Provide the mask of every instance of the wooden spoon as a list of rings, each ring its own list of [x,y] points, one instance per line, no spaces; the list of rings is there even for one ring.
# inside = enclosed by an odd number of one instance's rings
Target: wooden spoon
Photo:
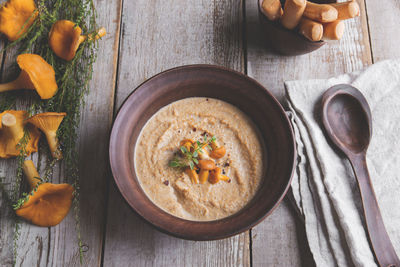
[[[332,87],[325,92],[322,98],[322,121],[328,135],[335,145],[344,152],[350,161],[357,180],[360,191],[370,241],[376,258],[380,266],[385,267],[400,267],[400,261],[397,256],[389,237],[385,228],[367,168],[366,158],[366,154],[372,134],[372,127],[371,112],[367,102],[363,95],[355,88],[346,84],[341,84]]]

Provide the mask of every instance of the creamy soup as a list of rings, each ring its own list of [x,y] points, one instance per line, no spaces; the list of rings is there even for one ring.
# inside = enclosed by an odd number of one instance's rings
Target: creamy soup
[[[260,185],[265,168],[265,150],[257,129],[252,121],[241,111],[233,105],[217,99],[195,97],[177,101],[159,110],[144,126],[137,141],[135,152],[135,168],[138,179],[146,195],[160,208],[171,214],[184,219],[199,221],[208,221],[224,218],[240,211],[255,195]],[[187,139],[202,140],[207,136],[216,138],[219,143],[225,147],[226,153],[224,157],[215,160],[215,164],[229,180],[221,181],[214,184],[208,182],[202,183],[194,183],[187,173],[180,168],[172,168],[169,163],[180,151],[181,141]]]

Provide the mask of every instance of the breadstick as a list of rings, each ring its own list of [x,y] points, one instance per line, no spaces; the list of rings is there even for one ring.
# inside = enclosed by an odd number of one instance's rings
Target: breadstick
[[[304,35],[305,37],[311,41],[319,41],[322,39],[323,33],[323,28],[322,24],[319,23],[303,17],[300,21],[299,25],[299,29],[300,33]]]
[[[280,0],[264,0],[262,4],[262,7],[266,15],[269,20],[274,21],[278,19],[282,16],[283,12],[281,5]]]
[[[323,39],[326,40],[340,40],[343,35],[345,27],[344,22],[340,20],[336,20],[336,21],[324,24],[323,27]]]
[[[282,25],[287,28],[290,29],[294,29],[298,24],[303,14],[304,10],[306,6],[306,0],[287,0],[285,3],[283,17],[282,15],[281,21]]]
[[[353,18],[360,15],[360,8],[357,2],[353,1],[349,1],[347,2],[337,3],[329,4],[332,6],[336,8],[338,12],[338,18],[339,20],[343,20],[351,18]]]
[[[322,23],[326,23],[334,21],[338,18],[338,11],[333,6],[326,4],[317,4],[307,1],[307,4],[303,15],[308,18]]]

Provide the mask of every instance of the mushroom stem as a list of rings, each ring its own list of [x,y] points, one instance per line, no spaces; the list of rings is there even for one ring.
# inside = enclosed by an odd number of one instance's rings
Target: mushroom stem
[[[9,91],[21,89],[34,89],[34,85],[29,82],[29,78],[28,74],[24,71],[22,71],[18,77],[18,78],[13,81],[7,83],[1,84],[0,85],[0,92],[4,92]]]
[[[50,132],[45,132],[45,134],[50,150],[53,157],[57,159],[61,159],[62,158],[62,154],[60,150],[59,149],[59,143],[56,132],[48,131]]]
[[[2,129],[6,135],[10,136],[15,140],[13,141],[19,142],[23,136],[24,132],[23,127],[19,124],[17,124],[17,120],[15,116],[9,113],[7,113],[3,115],[1,119]]]
[[[209,170],[207,170],[201,169],[199,174],[199,178],[200,184],[204,184],[208,179],[209,175]]]
[[[25,160],[22,167],[25,175],[32,190],[35,188],[40,181],[40,176],[32,160]]]

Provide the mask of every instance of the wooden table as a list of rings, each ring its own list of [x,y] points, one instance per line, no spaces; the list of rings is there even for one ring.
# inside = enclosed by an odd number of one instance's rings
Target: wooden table
[[[296,57],[284,57],[273,54],[265,45],[265,38],[259,30],[256,0],[203,0],[195,1],[173,0],[95,0],[101,25],[107,27],[108,33],[101,41],[99,55],[81,123],[79,146],[81,162],[81,224],[84,243],[88,246],[84,266],[290,266],[313,266],[313,260],[308,250],[304,230],[288,201],[284,201],[274,213],[252,230],[228,239],[210,242],[196,242],[180,240],[161,233],[144,223],[126,204],[115,186],[108,165],[108,139],[113,118],[126,97],[142,82],[161,71],[184,64],[205,63],[221,65],[246,73],[260,82],[284,104],[284,80],[324,78],[356,70],[377,61],[400,56],[398,45],[400,38],[400,2],[396,0],[358,0],[362,9],[360,18],[346,21],[346,31],[342,40],[330,43],[314,53]],[[17,266],[79,266],[79,260],[72,211],[60,225],[50,228],[40,228],[23,222],[18,245]],[[8,204],[0,196],[0,266],[10,266],[12,261],[12,240],[14,225]],[[15,53],[3,53],[1,78],[3,82],[13,79],[19,71],[8,67],[15,61]],[[17,163],[12,160],[0,160],[0,175],[12,177]],[[54,182],[64,181],[59,175],[60,169],[56,168],[53,177]]]

